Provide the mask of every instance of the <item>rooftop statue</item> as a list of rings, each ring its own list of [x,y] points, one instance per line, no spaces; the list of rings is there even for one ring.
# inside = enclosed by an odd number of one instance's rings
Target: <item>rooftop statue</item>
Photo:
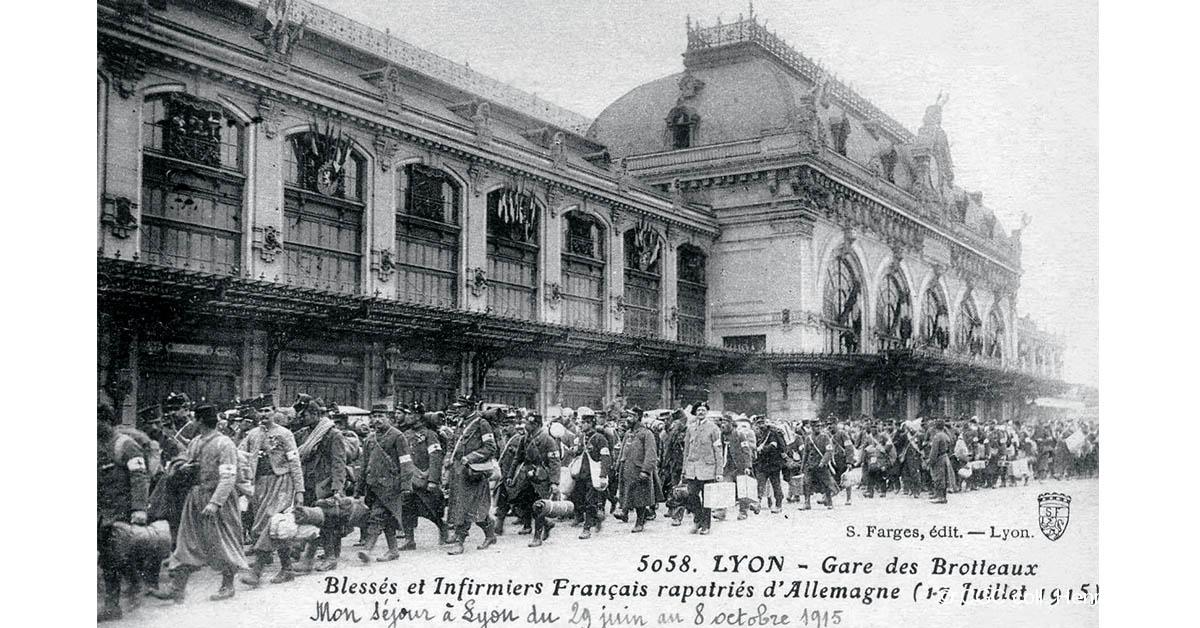
[[[937,163],[939,179],[943,187],[948,187],[954,183],[953,165],[950,153],[947,135],[941,126],[942,120],[942,110],[949,98],[948,94],[939,93],[935,103],[926,108],[923,121],[917,135],[916,143],[930,150]]]

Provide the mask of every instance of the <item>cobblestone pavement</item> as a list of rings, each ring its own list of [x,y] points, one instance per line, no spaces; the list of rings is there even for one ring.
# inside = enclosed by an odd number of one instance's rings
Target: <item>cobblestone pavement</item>
[[[552,625],[603,626],[602,612],[639,614],[650,625],[660,625],[660,613],[679,613],[687,625],[695,625],[697,603],[704,604],[704,625],[714,625],[717,611],[756,613],[761,603],[769,613],[788,613],[791,626],[838,624],[801,621],[805,611],[840,612],[840,626],[902,625],[909,621],[940,626],[1042,625],[1095,626],[1099,606],[1075,601],[1084,583],[1096,588],[1098,576],[1098,481],[1092,480],[1033,482],[1029,485],[952,494],[948,506],[896,495],[869,500],[856,493],[849,507],[839,495],[832,510],[817,506],[805,513],[788,503],[781,514],[751,514],[746,521],[717,521],[708,536],[689,535],[690,526],[673,527],[662,514],[641,534],[630,534],[631,525],[608,518],[601,533],[586,541],[575,538],[579,530],[561,522],[542,548],[526,548],[529,536],[516,536],[516,525],[492,549],[476,551],[482,533],[473,529],[464,556],[448,556],[436,544],[436,533],[424,520],[417,530],[418,549],[393,562],[361,564],[356,557],[357,531],[345,539],[341,566],[334,573],[303,576],[288,584],[267,585],[251,591],[239,582],[235,598],[217,603],[207,600],[220,581],[210,569],[194,575],[182,606],[149,598],[122,620],[103,625],[123,627],[305,626],[309,625],[410,626],[441,625],[526,626],[531,607],[560,616]],[[899,587],[899,599],[801,599],[764,596],[764,589],[776,581],[783,588],[814,579],[822,586]],[[1037,577],[935,575],[931,572],[936,556],[951,562],[1038,563]],[[1037,495],[1053,490],[1071,495],[1070,522],[1062,538],[1052,543],[1039,531]],[[475,594],[462,597],[433,593],[439,577],[443,586],[468,578],[483,583],[541,584],[541,593],[526,596]],[[716,572],[715,555],[784,556],[784,569],[768,573],[750,573],[746,562],[738,572]],[[1027,602],[962,602],[965,582],[982,589],[994,585],[1027,586]],[[705,588],[711,584],[756,589],[753,598],[701,597],[702,591],[681,602],[683,589],[659,589],[662,584]],[[395,594],[326,594],[330,576],[352,583],[398,584]],[[558,578],[570,579],[568,584],[628,585],[633,597],[588,596],[589,591],[554,590]],[[688,573],[638,572],[641,556],[667,561],[671,554],[688,557]],[[871,574],[825,573],[823,563],[873,562]],[[916,583],[948,588],[945,603],[913,600]],[[410,609],[436,619],[371,619],[377,603],[386,610]],[[885,569],[892,558],[917,564],[916,575],[890,575]],[[351,609],[361,621],[342,614],[336,622],[320,618],[320,604],[328,603],[328,612]],[[1061,587],[1058,604],[1038,600],[1042,587]],[[514,613],[515,620],[479,612],[484,609]],[[961,538],[934,538],[956,526]],[[424,580],[423,596],[408,592]],[[454,622],[440,621],[446,611],[454,615]],[[886,537],[866,536],[890,528]],[[730,571],[734,563],[727,557],[722,564]]]

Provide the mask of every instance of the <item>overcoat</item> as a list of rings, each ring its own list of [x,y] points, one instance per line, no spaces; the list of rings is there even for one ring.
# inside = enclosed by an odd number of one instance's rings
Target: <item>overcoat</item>
[[[467,419],[444,465],[444,477],[448,478],[449,496],[447,523],[453,526],[484,522],[490,517],[491,497],[489,483],[486,479],[474,480],[468,478],[466,472],[469,464],[485,463],[498,457],[497,439],[493,426],[477,412]]]
[[[620,453],[620,503],[626,510],[645,507],[654,507],[658,501],[663,501],[661,484],[657,467],[657,449],[655,437],[649,429],[640,424],[626,433]],[[642,478],[643,473],[648,474],[648,478]]]

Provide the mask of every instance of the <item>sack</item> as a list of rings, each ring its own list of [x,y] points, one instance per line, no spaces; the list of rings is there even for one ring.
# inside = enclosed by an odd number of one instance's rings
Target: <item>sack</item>
[[[758,484],[756,478],[749,476],[744,475],[737,476],[735,481],[736,487],[736,495],[738,499],[757,499],[758,495]]]
[[[544,516],[550,518],[565,518],[573,516],[574,512],[574,503],[568,500],[555,500],[539,499],[534,503],[533,508],[535,516]]]
[[[1012,461],[1010,468],[1011,475],[1016,478],[1024,478],[1030,476],[1029,463],[1028,458],[1020,458]]]
[[[957,473],[960,478],[965,480],[971,478],[973,474],[972,470],[970,466],[964,466],[958,470]]]
[[[702,494],[702,501],[703,507],[711,509],[730,508],[734,506],[736,501],[736,484],[733,482],[714,482],[703,485]]]
[[[296,537],[299,525],[296,522],[295,518],[291,512],[282,512],[271,516],[268,526],[268,533],[271,539],[284,542],[289,542]]]
[[[312,525],[320,527],[324,525],[325,517],[324,511],[318,507],[310,507],[303,506],[297,507],[293,510],[294,519],[297,525]]]
[[[560,494],[565,495],[570,495],[573,491],[575,483],[575,478],[569,467],[560,467],[559,477],[557,482],[558,484]]]
[[[1072,454],[1077,456],[1081,455],[1083,445],[1085,438],[1081,430],[1076,429],[1070,436],[1066,438],[1065,443],[1068,449]]]
[[[578,477],[581,471],[582,467],[583,455],[578,455],[573,461],[569,463],[568,467],[570,474],[572,478]]]
[[[855,467],[843,473],[841,477],[841,484],[843,488],[850,488],[859,485],[862,479],[862,471],[861,467]]]
[[[789,496],[798,496],[803,494],[806,477],[805,473],[795,473],[788,481]]]
[[[969,468],[976,470],[982,470],[986,468],[987,464],[987,460],[975,460],[968,463]]]
[[[123,562],[132,559],[155,559],[156,563],[171,554],[172,542],[169,523],[163,519],[144,526],[119,521],[114,523],[108,540],[110,551]]]
[[[499,464],[497,460],[492,459],[485,462],[468,464],[464,476],[468,482],[475,483],[486,480],[491,481],[499,480],[501,475]]]
[[[295,536],[291,540],[298,543],[312,541],[319,537],[321,531],[318,526],[309,524],[297,525]]]
[[[964,462],[969,456],[969,450],[964,440],[960,437],[957,441],[954,448],[954,456]]]

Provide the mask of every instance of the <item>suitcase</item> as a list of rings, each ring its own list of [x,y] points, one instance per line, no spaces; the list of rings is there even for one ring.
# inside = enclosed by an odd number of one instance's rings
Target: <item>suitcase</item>
[[[147,525],[136,525],[125,522],[117,522],[112,525],[112,531],[108,540],[112,553],[124,560],[142,557],[163,559],[171,553],[172,543],[169,523],[163,519]]]
[[[757,500],[758,496],[758,484],[756,478],[749,476],[736,476],[736,495],[738,499],[742,499]]]
[[[736,484],[733,482],[714,482],[703,485],[702,498],[703,507],[711,509],[730,508],[734,506],[736,501]]]

